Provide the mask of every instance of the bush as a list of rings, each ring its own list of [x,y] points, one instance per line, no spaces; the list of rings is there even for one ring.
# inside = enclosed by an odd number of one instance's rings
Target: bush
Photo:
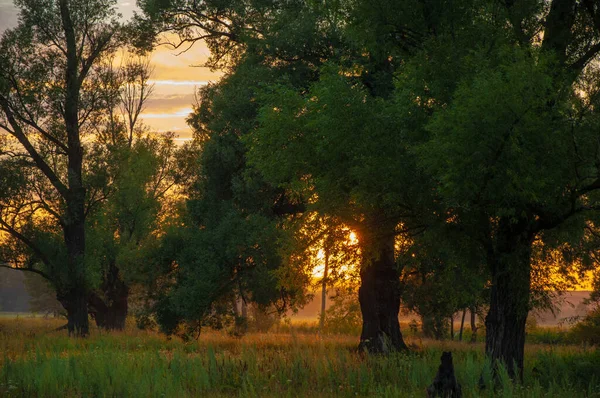
[[[362,326],[362,317],[359,303],[354,292],[350,291],[346,292],[341,289],[335,296],[331,297],[332,304],[326,312],[325,330],[329,333],[334,334],[346,334],[355,335],[359,334]]]
[[[592,391],[598,391],[600,384],[600,351],[580,352],[563,352],[559,354],[551,351],[546,351],[538,354],[534,367],[532,370],[533,376],[537,379],[541,386],[548,387],[553,386],[558,389],[563,389],[567,390],[572,389]]]
[[[597,307],[579,322],[573,326],[570,332],[570,337],[573,342],[578,343],[583,343],[593,345],[600,345],[600,307]]]

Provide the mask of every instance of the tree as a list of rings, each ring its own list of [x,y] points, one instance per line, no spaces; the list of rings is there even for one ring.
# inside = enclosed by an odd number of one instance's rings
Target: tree
[[[291,269],[282,267],[287,261],[282,249],[289,233],[278,228],[281,217],[296,206],[282,191],[266,184],[251,168],[245,167],[245,148],[240,138],[252,125],[256,107],[249,98],[255,89],[249,82],[259,81],[254,77],[265,73],[257,65],[202,90],[200,103],[191,119],[196,141],[202,147],[199,159],[194,160],[196,181],[186,192],[188,199],[186,215],[182,220],[182,227],[165,236],[164,257],[166,261],[170,283],[162,290],[156,306],[159,322],[167,332],[173,332],[179,324],[186,324],[189,330],[197,330],[204,324],[211,323],[219,317],[235,314],[232,304],[239,299],[263,308],[273,307],[281,313],[303,301],[302,287],[309,279]]]
[[[407,162],[403,142],[397,139],[397,131],[389,122],[385,100],[370,96],[360,83],[353,86],[335,69],[323,72],[320,80],[303,96],[288,86],[281,86],[268,96],[260,118],[260,128],[252,136],[251,159],[271,183],[288,186],[288,181],[303,189],[301,196],[319,198],[314,200],[314,209],[328,215],[338,217],[353,230],[357,232],[362,257],[359,296],[363,318],[362,346],[372,352],[384,352],[406,348],[398,324],[400,301],[400,271],[396,265],[395,238],[418,225],[400,225],[404,215],[414,209],[407,209],[406,203],[399,203],[392,193],[401,193],[402,197],[410,193],[404,188],[418,185],[407,183],[406,170],[395,168],[396,162]],[[366,138],[378,136],[378,141]]]
[[[128,301],[130,288],[134,284],[145,284],[148,278],[155,274],[147,268],[155,249],[159,244],[159,236],[176,216],[177,204],[179,200],[178,184],[184,180],[184,176],[189,170],[180,167],[176,159],[179,153],[170,135],[161,137],[146,133],[134,138],[130,148],[128,134],[122,134],[121,145],[111,146],[105,159],[113,164],[108,165],[110,184],[103,183],[104,189],[108,189],[105,199],[99,204],[89,216],[90,254],[90,271],[100,275],[100,280],[94,285],[89,298],[90,309],[98,326],[107,329],[123,329],[128,311]]]
[[[486,352],[494,363],[504,362],[511,376],[522,377],[526,317],[531,307],[532,266],[532,243],[553,228],[571,228],[573,238],[582,235],[582,215],[595,208],[598,173],[594,158],[596,117],[594,107],[597,90],[591,84],[597,72],[593,61],[599,49],[598,6],[586,1],[554,0],[546,8],[544,2],[507,2],[501,7],[487,10],[500,25],[487,25],[488,33],[479,46],[469,45],[470,53],[463,56],[456,40],[439,39],[429,50],[438,52],[443,44],[455,51],[458,76],[451,90],[425,90],[436,85],[435,80],[449,73],[440,69],[424,79],[419,100],[424,101],[433,116],[425,123],[423,136],[428,138],[420,149],[421,163],[439,183],[439,193],[453,219],[472,235],[473,240],[481,244],[491,276],[491,300],[486,322]],[[414,64],[425,68],[418,73],[422,78],[433,70],[430,56]]]
[[[401,281],[404,292],[402,299],[405,308],[421,316],[423,335],[441,340],[447,336],[448,320],[453,318],[454,314],[469,307],[481,305],[489,294],[485,288],[489,279],[482,255],[477,245],[466,235],[444,221],[438,224],[431,223],[426,231],[400,246],[399,262],[403,264]],[[463,318],[460,326],[465,326]]]
[[[599,6],[591,1],[568,0],[507,2],[471,0],[437,2],[409,0],[398,2],[381,0],[331,3],[299,2],[235,2],[224,8],[219,2],[196,2],[186,9],[147,1],[147,16],[164,20],[163,28],[179,31],[185,44],[204,37],[215,52],[214,65],[225,62],[228,77],[215,90],[247,75],[252,66],[263,85],[240,81],[237,92],[252,105],[207,106],[204,113],[220,123],[202,130],[209,141],[220,140],[222,154],[228,148],[237,154],[228,159],[235,172],[245,170],[243,181],[250,175],[323,216],[336,217],[358,233],[362,252],[360,300],[363,318],[362,346],[376,353],[404,347],[397,319],[401,289],[395,238],[449,226],[476,245],[478,261],[487,265],[491,279],[490,309],[487,318],[486,351],[494,363],[504,362],[512,376],[519,375],[522,368],[526,316],[531,306],[531,261],[534,240],[551,244],[550,229],[571,229],[573,241],[582,235],[589,212],[596,209],[595,200],[599,186],[595,156],[597,73],[594,61],[599,50]],[[206,176],[217,176],[222,170],[204,170]],[[308,45],[298,47],[299,37],[308,38]],[[218,181],[236,181],[231,174]]]
[[[63,232],[65,280],[57,288],[57,296],[68,312],[68,331],[82,337],[89,333],[87,299],[89,288],[85,263],[85,225],[86,209],[85,154],[82,138],[89,134],[96,118],[105,108],[97,94],[97,67],[104,58],[112,53],[119,45],[118,34],[120,26],[117,20],[114,1],[37,1],[17,2],[20,9],[20,21],[17,28],[5,32],[0,45],[0,128],[13,140],[15,151],[4,151],[2,158],[4,164],[13,163],[15,158],[28,166],[24,175],[38,174],[38,181],[45,182],[43,195],[29,194],[28,203],[18,203],[18,207],[30,206],[30,217],[40,210]],[[53,265],[38,244],[21,230],[22,223],[7,219],[4,210],[0,222],[1,228],[29,247],[47,267],[60,267],[59,263]]]
[[[286,74],[301,85],[314,73],[314,62],[320,62],[320,51],[325,48],[326,40],[313,47],[293,44],[280,26],[291,23],[314,36],[316,14],[293,2],[233,2],[224,7],[222,3],[209,1],[178,5],[168,5],[151,2],[142,4],[147,19],[140,21],[141,25],[158,23],[156,28],[178,32],[185,45],[200,39],[205,39],[212,51],[211,66],[224,66],[230,73],[218,83],[199,91],[199,103],[190,119],[196,141],[202,148],[197,183],[189,192],[190,197],[186,227],[175,240],[189,242],[186,246],[169,242],[176,247],[186,247],[174,257],[167,257],[167,262],[177,264],[169,278],[177,284],[170,285],[157,302],[158,319],[172,331],[182,320],[196,328],[224,307],[219,304],[226,302],[226,312],[234,312],[231,303],[240,298],[264,307],[274,305],[280,312],[303,301],[303,286],[309,283],[308,276],[286,265],[294,258],[286,252],[289,233],[280,224],[305,210],[302,201],[285,190],[268,184],[246,161],[247,147],[242,138],[254,128],[258,109],[257,97],[262,85],[275,80]],[[291,54],[287,59],[274,51],[274,47]],[[297,49],[305,52],[296,60]],[[262,39],[268,31],[269,43]],[[281,61],[278,67],[268,66]]]
[[[246,107],[253,112],[242,115],[252,123],[235,133],[245,137],[241,145],[233,135],[227,144],[241,153],[239,168],[245,167],[245,148],[250,149],[253,163],[249,169],[258,168],[258,175],[286,196],[308,202],[320,197],[315,209],[325,216],[339,217],[359,234],[362,247],[364,288],[359,289],[365,319],[362,345],[371,351],[380,352],[405,348],[397,319],[400,299],[399,283],[394,251],[394,241],[400,221],[407,211],[389,200],[393,194],[382,198],[380,194],[386,183],[393,183],[393,193],[402,192],[403,198],[411,195],[396,177],[401,175],[388,160],[405,151],[403,145],[393,140],[397,130],[384,131],[390,124],[378,108],[394,89],[393,74],[398,65],[396,56],[413,48],[415,42],[396,44],[396,35],[411,35],[410,30],[401,26],[403,22],[413,23],[413,13],[403,14],[411,8],[382,1],[376,12],[362,12],[371,10],[362,2],[354,9],[344,2],[327,3],[309,2],[233,2],[224,7],[221,3],[209,1],[180,6],[148,2],[143,3],[147,23],[159,20],[161,28],[179,33],[182,45],[193,43],[196,39],[205,39],[214,54],[209,65],[226,67],[229,76],[223,81],[248,74],[247,68],[252,66],[260,70],[262,85],[256,88],[250,83],[251,101],[258,105]],[[317,84],[324,71],[329,78],[338,72],[347,77],[335,86],[351,96],[355,111],[364,116],[374,110],[386,127],[372,128],[363,120],[351,112],[340,112],[315,119],[314,134],[317,144],[300,148],[298,152],[279,152],[279,143],[269,141],[268,133],[250,134],[256,119],[256,110],[263,106],[263,114],[257,120],[265,122],[269,109],[277,111],[285,94],[302,96],[313,83]],[[357,150],[350,150],[351,156],[344,157],[349,145],[337,146],[344,134],[329,133],[332,126],[342,125],[344,133],[353,132],[351,121],[359,123],[357,129],[367,137],[383,132],[386,141],[375,141],[379,147],[371,147],[356,135]],[[319,86],[334,112],[345,108],[337,93],[326,84],[337,82],[332,78]],[[229,113],[235,118],[226,119],[227,114],[213,115],[225,121],[238,120],[236,100]],[[276,126],[282,126],[274,117],[265,123],[274,137]],[[387,157],[379,161],[367,151],[383,149]],[[362,173],[353,162],[361,163],[366,155],[370,162]],[[367,26],[377,26],[381,21],[387,28],[360,33]],[[295,99],[289,99],[292,112],[302,108]],[[314,160],[323,160],[331,148],[331,157],[319,167]],[[352,193],[352,185],[357,179],[364,185]],[[379,183],[371,177],[377,173],[387,176]],[[390,15],[401,15],[400,20],[388,20]],[[304,178],[315,173],[321,173],[314,180]],[[274,168],[280,168],[278,176],[270,173]],[[281,99],[274,92],[273,88],[280,88]],[[326,70],[322,66],[328,62],[334,66]],[[384,48],[377,48],[374,43],[385,43]],[[261,150],[272,157],[261,158]],[[350,85],[359,82],[353,90],[348,90]],[[362,104],[362,97],[367,97],[367,105]]]
[[[105,85],[110,88],[105,93],[107,106],[106,117],[98,128],[96,140],[90,145],[89,154],[90,171],[89,179],[89,189],[95,199],[95,207],[89,212],[90,272],[101,277],[94,284],[89,297],[90,311],[99,327],[107,329],[123,329],[128,311],[129,290],[132,284],[146,282],[145,272],[154,275],[145,265],[158,242],[157,236],[170,221],[169,208],[174,211],[181,196],[180,187],[189,171],[179,158],[187,149],[177,149],[171,133],[163,136],[151,132],[139,121],[139,117],[154,88],[148,81],[152,72],[148,58],[134,57],[127,53],[128,57],[119,67],[115,67],[113,59],[106,64],[104,77]]]

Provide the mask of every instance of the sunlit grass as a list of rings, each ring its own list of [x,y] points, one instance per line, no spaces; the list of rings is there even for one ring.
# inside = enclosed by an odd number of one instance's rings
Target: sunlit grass
[[[70,339],[64,331],[53,331],[65,321],[38,319],[0,319],[0,397],[78,397],[82,396],[119,397],[266,396],[313,396],[318,397],[341,396],[423,397],[427,386],[435,376],[442,350],[453,351],[457,377],[462,385],[465,397],[493,396],[524,397],[566,396],[571,397],[600,396],[600,354],[596,351],[577,346],[556,346],[533,344],[527,346],[525,380],[524,385],[514,385],[506,376],[498,389],[479,389],[479,379],[482,373],[489,384],[491,376],[483,354],[483,345],[446,341],[439,342],[408,337],[413,352],[387,357],[366,356],[356,350],[357,335],[319,335],[315,333],[302,333],[292,327],[285,333],[252,333],[240,338],[234,338],[225,333],[211,331],[202,334],[199,340],[187,343],[154,332],[137,330],[130,326],[126,332],[106,334],[93,330],[90,339]]]

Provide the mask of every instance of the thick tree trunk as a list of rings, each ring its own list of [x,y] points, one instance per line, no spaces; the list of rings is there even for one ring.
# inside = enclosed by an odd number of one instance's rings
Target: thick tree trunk
[[[70,335],[74,335],[80,337],[86,337],[89,333],[89,328],[88,311],[86,294],[83,289],[75,289],[72,293],[72,298],[70,311],[68,313],[68,330]]]
[[[69,286],[67,290],[65,307],[67,311],[68,326],[69,334],[81,337],[86,337],[89,333],[88,306],[87,304],[88,296],[87,281],[86,281],[84,256],[85,248],[85,231],[83,219],[83,206],[84,196],[77,195],[77,198],[69,198],[67,205],[67,220],[71,222],[64,229],[64,234],[68,258],[67,256],[69,275]]]
[[[88,312],[86,292],[84,290],[76,288],[72,288],[67,291],[57,291],[57,299],[65,309],[67,314],[67,323],[66,328],[68,329],[69,335],[84,337],[89,334],[89,329]]]
[[[491,358],[494,368],[500,363],[504,365],[512,378],[522,379],[523,371],[525,336],[525,325],[530,306],[530,261],[532,237],[528,232],[526,222],[515,223],[505,219],[500,219],[496,240],[496,245],[492,258],[488,259],[492,273],[492,280],[490,306],[486,321],[486,354]]]
[[[124,330],[126,325],[126,320],[128,312],[128,291],[123,291],[121,296],[112,299],[108,305],[107,303],[94,293],[90,294],[89,305],[90,313],[93,314],[93,317],[98,328],[108,330]]]
[[[359,348],[372,353],[385,353],[407,349],[401,333],[398,317],[399,313],[401,296],[399,274],[396,266],[394,254],[394,236],[392,234],[385,236],[381,236],[377,238],[361,235],[361,242],[363,249],[363,262],[361,270],[361,285],[359,289],[359,299],[363,322],[362,330]]]
[[[85,265],[85,206],[86,192],[83,180],[83,149],[80,138],[79,99],[82,79],[86,76],[79,73],[79,54],[75,29],[71,16],[70,6],[68,0],[61,0],[59,4],[62,26],[65,35],[66,47],[65,92],[63,115],[67,139],[67,171],[68,189],[63,193],[66,206],[64,225],[64,235],[67,252],[67,258],[69,274],[69,293],[72,309],[68,314],[69,326],[69,332],[79,336],[85,336],[89,333],[88,310],[88,290]]]
[[[128,312],[128,303],[129,287],[122,281],[118,268],[112,263],[103,282],[102,287],[104,299],[94,293],[89,294],[89,303],[91,311],[94,315],[97,326],[102,329],[109,330],[124,330],[126,325],[126,319]]]
[[[236,319],[240,317],[240,313],[238,307],[238,301],[237,297],[234,297],[232,300],[232,304],[231,302],[233,312]]]

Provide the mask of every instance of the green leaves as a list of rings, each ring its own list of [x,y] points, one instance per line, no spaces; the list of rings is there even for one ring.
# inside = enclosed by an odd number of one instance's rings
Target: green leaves
[[[440,193],[450,200],[449,205],[456,206],[490,208],[491,214],[499,215],[514,208],[523,209],[531,203],[544,203],[552,196],[561,195],[562,190],[572,177],[571,165],[562,161],[570,155],[571,132],[559,106],[549,105],[562,100],[555,88],[551,69],[528,54],[512,51],[507,53],[507,63],[493,67],[466,79],[458,88],[450,105],[437,111],[426,127],[432,133],[431,140],[418,149],[422,165],[440,181]]]

